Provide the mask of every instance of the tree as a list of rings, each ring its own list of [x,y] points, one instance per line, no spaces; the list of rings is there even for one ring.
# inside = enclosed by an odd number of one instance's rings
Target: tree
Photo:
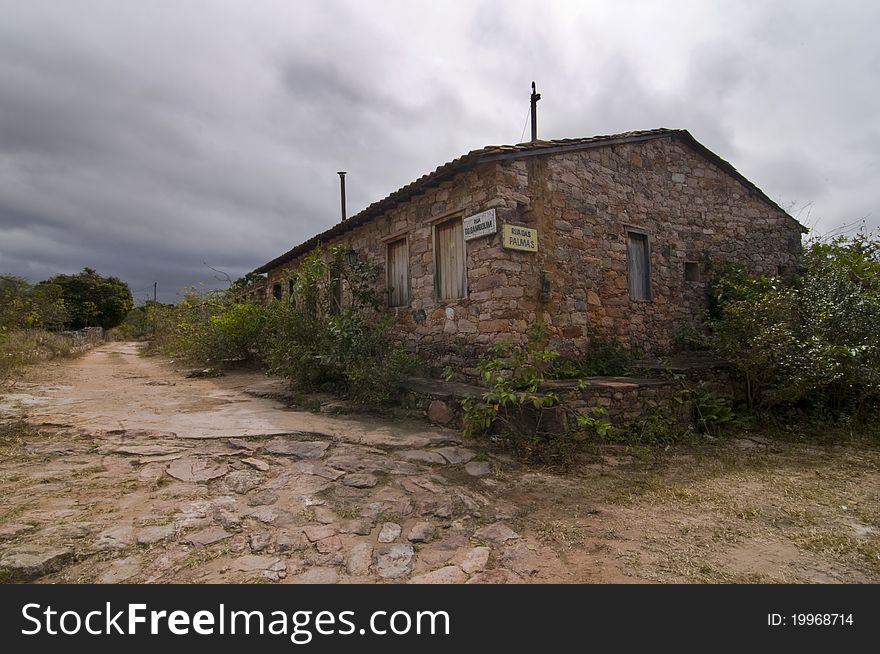
[[[38,284],[36,288],[48,293],[47,286],[52,285],[60,287],[60,296],[68,313],[66,327],[75,330],[90,326],[100,326],[105,329],[116,327],[123,321],[133,305],[132,295],[128,285],[115,277],[103,277],[92,268],[84,268],[82,272],[76,275],[58,275]]]

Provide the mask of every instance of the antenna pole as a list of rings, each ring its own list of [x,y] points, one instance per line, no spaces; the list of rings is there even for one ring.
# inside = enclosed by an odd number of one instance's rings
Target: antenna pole
[[[531,103],[531,108],[530,112],[531,116],[531,141],[533,142],[537,141],[537,103],[541,98],[541,94],[536,92],[536,84],[533,80],[532,85],[532,91],[530,99]]]

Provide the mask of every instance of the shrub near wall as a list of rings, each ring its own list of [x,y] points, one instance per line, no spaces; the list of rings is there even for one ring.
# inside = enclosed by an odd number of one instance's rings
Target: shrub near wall
[[[863,420],[876,416],[880,403],[880,243],[870,235],[860,234],[852,237],[842,236],[828,242],[815,241],[805,248],[801,275],[791,280],[774,277],[751,277],[737,267],[727,267],[719,272],[711,285],[712,308],[710,345],[730,361],[749,407],[775,410],[788,407],[838,418],[848,416]]]
[[[413,366],[413,358],[397,346],[390,333],[391,317],[382,313],[383,299],[375,289],[379,269],[374,265],[360,260],[350,261],[346,255],[348,248],[342,244],[326,250],[318,249],[303,260],[288,280],[291,293],[283,300],[274,302],[271,335],[266,345],[266,360],[272,372],[284,376],[303,391],[328,390],[368,405],[385,403],[396,399],[403,374]],[[341,284],[345,290],[343,303],[332,291],[334,284]],[[338,281],[328,284],[331,276]]]
[[[397,346],[390,333],[390,317],[381,312],[382,298],[375,289],[379,269],[364,261],[348,261],[346,246],[336,246],[327,250],[319,249],[304,259],[283,286],[292,289],[285,298],[263,305],[239,302],[235,286],[226,292],[201,293],[194,289],[177,306],[153,305],[148,307],[147,322],[154,326],[154,338],[147,350],[198,364],[221,366],[235,361],[264,363],[272,373],[288,378],[301,391],[329,391],[367,405],[384,403],[396,399],[402,375],[413,366],[413,358]],[[331,272],[345,288],[344,301],[340,305],[328,282]]]

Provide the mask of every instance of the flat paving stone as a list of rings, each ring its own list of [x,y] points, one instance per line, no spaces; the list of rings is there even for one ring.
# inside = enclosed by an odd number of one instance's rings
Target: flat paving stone
[[[413,565],[414,551],[411,544],[399,544],[386,545],[379,548],[376,555],[376,572],[380,577],[388,579],[398,578],[406,575],[411,572]]]
[[[100,584],[110,584],[121,583],[128,580],[137,575],[141,572],[142,560],[140,556],[132,556],[112,561],[100,574],[95,581]]]
[[[326,567],[313,567],[291,579],[291,583],[298,584],[336,584],[339,580],[339,574],[335,569]]]
[[[233,535],[220,527],[211,527],[186,536],[182,541],[196,546],[203,547],[219,542],[231,537]]]
[[[216,464],[208,460],[199,458],[182,458],[171,462],[166,469],[167,474],[181,481],[193,483],[197,483],[206,482],[224,476],[229,471],[229,467],[225,463],[221,464]]]
[[[372,488],[376,486],[378,482],[378,477],[370,473],[351,473],[345,475],[342,479],[342,483],[347,486],[357,488]]]
[[[467,463],[477,455],[474,452],[466,448],[453,446],[438,448],[432,451],[439,454],[444,458],[452,465],[457,465]]]
[[[505,548],[497,557],[497,565],[510,570],[522,576],[530,576],[534,574],[538,571],[538,565],[539,557],[527,547],[525,543],[520,541],[513,545]]]
[[[268,489],[261,489],[252,493],[247,496],[246,501],[249,506],[265,506],[274,504],[279,500],[279,495],[275,491]]]
[[[29,532],[34,530],[35,526],[30,524],[16,523],[9,523],[7,524],[0,525],[0,542],[14,539]]]
[[[347,559],[346,568],[349,574],[353,576],[364,576],[368,574],[372,564],[373,547],[367,543],[357,543],[352,548]]]
[[[130,526],[118,526],[103,531],[96,536],[95,547],[99,550],[103,551],[124,549],[134,543],[134,529]]]
[[[336,528],[328,525],[322,525],[320,526],[308,526],[303,528],[303,532],[309,540],[311,542],[315,542],[335,535],[337,532]]]
[[[287,570],[287,566],[282,558],[268,556],[254,555],[253,554],[236,557],[231,566],[233,570],[249,575],[277,581],[282,578],[286,577]]]
[[[400,457],[408,461],[414,461],[432,464],[435,465],[446,465],[447,461],[442,455],[432,451],[422,450],[405,450],[398,453]]]
[[[334,468],[324,464],[311,461],[303,461],[294,465],[293,469],[301,473],[320,477],[327,480],[334,481],[345,474],[345,471]]]
[[[324,441],[297,441],[276,439],[265,445],[266,451],[275,454],[290,456],[294,456],[303,459],[319,459],[323,457],[331,443]]]
[[[137,543],[144,545],[149,545],[168,540],[175,534],[177,528],[172,524],[157,526],[149,526],[141,528],[137,531]]]

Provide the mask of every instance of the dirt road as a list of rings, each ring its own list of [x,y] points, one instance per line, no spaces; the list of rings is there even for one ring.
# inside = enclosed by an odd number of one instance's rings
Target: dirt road
[[[458,433],[411,421],[296,411],[264,396],[278,384],[257,373],[235,373],[218,379],[188,379],[159,359],[140,357],[136,344],[118,343],[104,345],[72,363],[52,364],[0,397],[0,417],[26,416],[29,424],[8,429],[0,457],[0,580],[52,582],[412,582],[441,583],[693,581],[878,581],[878,454],[772,445],[750,440],[649,464],[627,456],[596,455],[594,462],[562,475],[523,466],[462,440]]]

